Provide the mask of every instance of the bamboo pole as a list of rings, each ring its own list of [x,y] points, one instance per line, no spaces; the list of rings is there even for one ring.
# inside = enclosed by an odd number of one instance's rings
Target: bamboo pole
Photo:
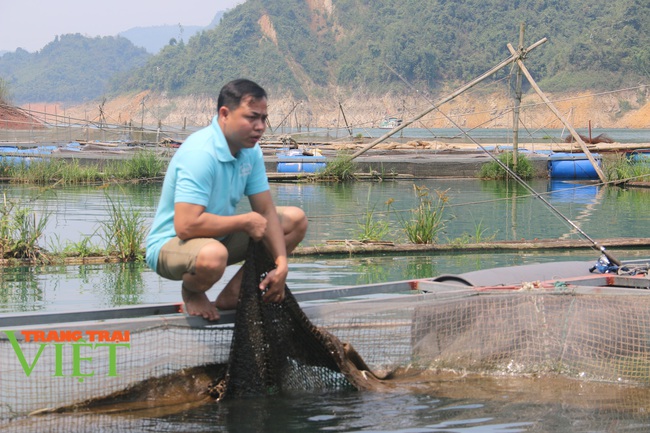
[[[606,183],[607,181],[604,174],[584,142],[572,126],[546,96],[537,84],[519,56],[516,60],[517,64],[530,83],[533,88],[543,101],[566,127],[573,137],[575,141],[579,144],[581,148],[594,168],[601,182]],[[508,42],[507,47],[514,56],[517,53],[513,46]]]
[[[451,94],[445,97],[409,121],[403,123],[375,140],[353,154],[349,159],[354,159],[403,129],[411,124],[415,122],[447,102],[452,100],[472,87],[476,85],[508,65],[518,60],[524,54],[541,45],[547,41],[546,37],[529,46],[521,55],[520,53],[514,54],[510,57],[472,81],[459,88]]]
[[[343,109],[341,102],[339,100],[339,105],[340,111],[343,117],[347,129],[349,133],[349,136],[352,137],[353,133],[352,129],[349,125]]]
[[[513,167],[515,172],[517,172],[519,143],[519,124],[520,108],[522,96],[522,71],[517,67],[516,79],[515,96],[513,116]],[[525,32],[525,24],[521,22],[520,27],[519,42],[518,49],[520,53],[523,51],[524,36]]]

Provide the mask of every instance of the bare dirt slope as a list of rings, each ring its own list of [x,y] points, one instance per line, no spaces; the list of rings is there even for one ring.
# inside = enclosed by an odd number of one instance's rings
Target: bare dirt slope
[[[0,103],[0,129],[15,130],[23,130],[44,128],[44,125],[36,118],[30,115],[29,113],[22,109],[8,105]]]
[[[270,95],[269,110],[271,127],[287,126],[344,128],[347,124],[359,129],[376,127],[386,115],[394,115],[409,120],[431,107],[430,101],[436,102],[444,96],[426,98],[421,96],[377,97],[360,92],[352,94],[332,92],[327,98],[300,101],[280,95]],[[125,95],[103,102],[95,102],[74,106],[64,106],[60,104],[31,104],[22,108],[30,108],[39,118],[56,116],[85,121],[103,121],[110,124],[155,125],[160,123],[168,127],[200,127],[208,124],[216,111],[216,99],[206,96],[179,97],[171,98],[163,94],[143,92],[137,94]],[[585,128],[591,123],[592,128],[650,128],[650,88],[630,91],[601,94],[582,93],[554,95],[547,95],[562,114],[575,128]],[[454,127],[454,123],[465,128],[511,128],[513,117],[512,113],[513,101],[511,96],[502,91],[489,94],[468,92],[434,110],[415,123],[413,127],[443,128]],[[523,127],[531,130],[550,128],[563,128],[562,124],[536,94],[528,94],[523,99],[520,117]],[[6,114],[0,114],[0,119],[5,119]]]

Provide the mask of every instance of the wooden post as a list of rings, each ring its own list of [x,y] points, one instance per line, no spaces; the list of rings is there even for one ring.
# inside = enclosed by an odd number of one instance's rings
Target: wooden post
[[[517,171],[518,159],[519,118],[522,93],[522,70],[517,66],[515,97],[513,115],[513,168],[516,174]],[[524,40],[525,24],[521,22],[520,26],[519,43],[518,49],[519,53],[523,53],[524,46],[523,45]]]
[[[579,144],[581,148],[594,168],[598,176],[602,183],[607,183],[606,177],[598,165],[596,161],[580,136],[571,125],[557,109],[546,96],[539,87],[523,63],[523,61],[518,57],[516,61],[520,69],[536,92],[543,101],[566,127],[573,137],[575,141]],[[507,47],[513,55],[517,54],[515,50],[509,42]]]
[[[342,106],[341,102],[339,100],[339,106],[341,115],[342,115],[347,129],[349,133],[349,135],[351,138],[353,134],[352,129],[349,125]]]
[[[466,84],[433,105],[421,113],[417,115],[412,119],[402,124],[373,141],[352,155],[349,159],[354,159],[401,130],[425,116],[443,104],[452,100],[469,89],[486,79],[504,67],[518,60],[520,56],[517,54],[513,55],[477,78]],[[525,51],[528,52],[546,42],[548,38],[543,38],[526,49]]]
[[[55,137],[55,141],[58,141],[58,123],[59,125],[58,116],[58,112],[57,105],[55,105],[54,108],[54,125]]]

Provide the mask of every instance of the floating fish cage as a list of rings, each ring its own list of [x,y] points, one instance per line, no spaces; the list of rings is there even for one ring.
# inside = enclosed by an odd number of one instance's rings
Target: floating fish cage
[[[548,171],[550,179],[590,180],[595,180],[599,178],[595,168],[585,153],[555,153],[549,156],[548,163]],[[602,156],[598,154],[591,154],[599,167],[602,165]]]
[[[481,271],[423,279],[340,288],[296,292],[294,296],[311,322],[353,346],[372,371],[392,371],[408,365],[408,374],[446,369],[487,374],[560,374],[571,378],[641,386],[650,386],[650,281],[648,277],[589,273],[590,262],[560,262]],[[9,314],[0,317],[0,364],[3,368],[0,389],[0,429],[6,425],[19,426],[13,421],[32,412],[72,405],[134,387],[144,381],[176,374],[192,366],[227,364],[234,330],[234,311],[222,312],[220,321],[216,323],[178,313],[180,304],[123,307],[90,312]],[[46,431],[33,428],[38,419],[25,424],[23,431]]]

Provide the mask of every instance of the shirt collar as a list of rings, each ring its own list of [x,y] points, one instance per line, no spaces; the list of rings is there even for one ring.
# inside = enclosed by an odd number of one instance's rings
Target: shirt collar
[[[231,153],[226,139],[222,131],[218,122],[218,116],[214,116],[211,125],[214,131],[216,137],[215,144],[216,155],[218,160],[222,162],[229,162],[237,160]]]

